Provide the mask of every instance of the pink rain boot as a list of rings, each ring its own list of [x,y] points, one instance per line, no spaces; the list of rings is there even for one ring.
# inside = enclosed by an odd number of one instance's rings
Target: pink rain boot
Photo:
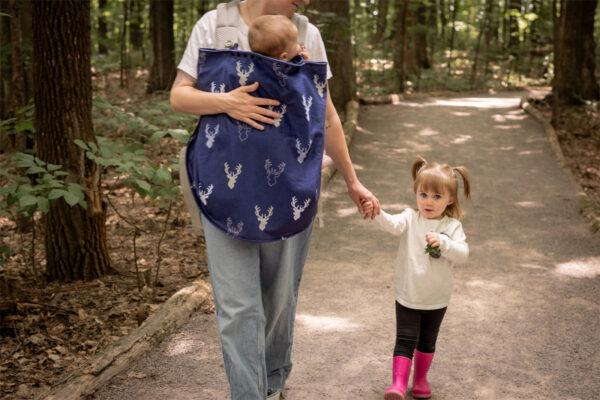
[[[434,353],[422,353],[415,349],[414,356],[414,364],[413,381],[412,396],[416,399],[429,399],[431,396],[431,389],[426,377],[434,356]]]
[[[406,357],[398,356],[393,358],[393,385],[386,390],[384,394],[384,400],[406,400],[406,396],[407,386],[411,368],[412,360]]]

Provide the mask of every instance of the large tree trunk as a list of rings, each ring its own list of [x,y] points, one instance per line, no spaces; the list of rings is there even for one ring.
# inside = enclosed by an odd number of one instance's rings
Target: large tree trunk
[[[95,141],[91,117],[92,99],[90,60],[90,3],[86,1],[64,0],[53,2],[35,0],[33,12],[35,104],[35,123],[36,133],[35,150],[38,157],[47,162],[62,165],[65,172],[69,173],[65,180],[80,184],[85,188],[87,209],[77,206],[71,207],[61,199],[54,203],[45,218],[45,244],[48,279],[64,281],[83,279],[90,280],[110,272],[110,260],[107,247],[105,224],[105,212],[99,191],[100,171],[96,164],[86,158],[83,151],[73,143],[75,138],[86,142]]]
[[[174,47],[173,16],[174,4],[174,0],[150,0],[150,72],[147,92],[152,93],[158,90],[168,90],[170,87],[176,74]]]
[[[333,102],[337,109],[345,109],[345,104],[356,98],[356,80],[355,71],[353,63],[353,51],[351,41],[351,32],[349,8],[349,1],[319,1],[314,3],[314,8],[321,13],[333,13],[334,17],[330,18],[322,18],[321,22],[325,24],[325,28],[321,30],[325,44],[328,59],[333,75],[328,85]]]
[[[562,0],[557,39],[555,37],[555,76],[553,82],[553,93],[559,105],[574,104],[580,104],[586,100],[599,100],[599,87],[595,77],[595,54],[594,27],[594,17],[597,4],[597,0],[580,1],[576,0]]]

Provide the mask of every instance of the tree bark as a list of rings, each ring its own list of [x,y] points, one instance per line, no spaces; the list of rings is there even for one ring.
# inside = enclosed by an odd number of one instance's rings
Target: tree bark
[[[326,48],[328,60],[333,76],[329,81],[328,85],[333,102],[338,110],[343,110],[348,102],[356,98],[356,78],[353,60],[353,51],[351,41],[351,32],[349,6],[349,1],[320,1],[314,3],[314,8],[321,13],[332,13],[336,15],[331,18],[325,18],[319,17],[319,21],[314,22],[325,24],[325,28],[321,30]]]
[[[147,93],[152,93],[159,90],[168,90],[170,87],[176,74],[174,37],[173,26],[174,16],[173,18],[174,0],[150,0],[150,72]]]
[[[594,18],[597,4],[597,0],[578,1],[574,0],[561,0],[561,12],[558,30],[558,37],[555,43],[556,54],[555,59],[555,76],[553,82],[553,94],[557,99],[559,105],[580,104],[586,100],[599,100],[599,87],[595,77],[595,52],[594,27]]]
[[[378,13],[376,21],[376,32],[374,37],[374,41],[373,45],[381,43],[384,37],[385,32],[387,27],[387,20],[389,4],[388,5],[388,0],[380,0],[377,5],[377,9]]]
[[[99,0],[99,6],[98,4],[99,9],[98,22],[98,54],[108,54],[108,48],[105,44],[108,43],[108,34],[107,36],[108,29],[106,21],[104,14],[104,10],[106,7],[108,0]]]
[[[143,0],[132,0],[131,7],[131,15],[129,28],[130,32],[130,40],[131,48],[138,51],[143,50],[144,40],[144,32],[142,28],[142,13],[144,8],[144,4]]]
[[[95,141],[91,115],[92,107],[92,94],[90,60],[90,3],[86,1],[66,0],[55,2],[35,0],[33,13],[35,104],[35,124],[36,132],[35,151],[38,157],[47,162],[61,165],[68,174],[65,181],[79,183],[85,189],[87,209],[77,206],[70,207],[63,199],[55,201],[45,219],[45,244],[48,279],[66,281],[83,279],[89,280],[108,274],[111,270],[106,238],[105,219],[105,208],[100,196],[100,171],[96,164],[86,158],[84,152],[74,144],[74,138],[86,142]]]

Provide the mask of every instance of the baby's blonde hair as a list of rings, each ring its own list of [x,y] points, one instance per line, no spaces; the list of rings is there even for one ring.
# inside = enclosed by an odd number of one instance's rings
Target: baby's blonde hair
[[[414,182],[413,189],[416,194],[420,189],[426,191],[433,191],[439,193],[448,193],[454,202],[447,206],[442,214],[459,220],[464,217],[464,213],[460,206],[458,199],[458,179],[457,172],[462,178],[465,198],[470,200],[470,180],[468,170],[463,166],[452,167],[447,164],[433,163],[429,163],[423,158],[419,156],[412,166],[412,175]]]
[[[281,15],[264,15],[255,19],[250,28],[248,35],[249,45],[252,51],[258,53],[274,58],[278,57],[287,50],[290,41],[297,40],[298,34],[296,27],[289,17]]]

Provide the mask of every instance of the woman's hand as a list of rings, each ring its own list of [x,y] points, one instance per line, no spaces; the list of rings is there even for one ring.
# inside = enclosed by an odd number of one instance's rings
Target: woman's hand
[[[280,117],[277,112],[269,110],[266,106],[278,106],[279,102],[275,100],[255,97],[249,94],[257,90],[259,86],[258,82],[248,85],[239,87],[227,93],[228,99],[225,111],[230,117],[243,122],[251,126],[256,129],[264,130],[264,127],[257,122],[273,125],[274,119]]]
[[[380,204],[378,199],[367,189],[358,181],[348,187],[348,191],[351,198],[355,203],[360,213],[364,215],[364,220],[369,218],[374,219],[376,215],[380,215]],[[365,209],[364,204],[369,204],[373,207],[370,213],[366,213]]]

